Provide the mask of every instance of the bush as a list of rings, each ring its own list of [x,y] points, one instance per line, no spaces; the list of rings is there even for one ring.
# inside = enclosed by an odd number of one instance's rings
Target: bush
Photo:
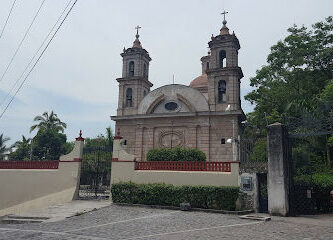
[[[187,148],[176,148],[170,149],[166,148],[162,148],[160,149],[153,149],[148,151],[147,156],[147,161],[206,161],[206,155],[201,151],[197,149]]]
[[[150,184],[137,184],[130,182],[125,183],[120,183],[112,184],[111,190],[113,203],[143,204],[148,205],[175,206],[179,207],[180,203],[185,202],[189,202],[193,208],[199,208],[214,209],[225,210],[235,210],[236,204],[235,204],[239,194],[239,187],[226,187],[204,186],[176,186],[169,184],[158,183]]]

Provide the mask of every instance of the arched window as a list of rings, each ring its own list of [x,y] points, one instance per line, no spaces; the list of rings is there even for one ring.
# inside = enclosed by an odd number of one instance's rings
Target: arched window
[[[219,53],[219,67],[222,68],[226,66],[226,52],[223,50],[222,49]]]
[[[134,61],[130,61],[129,66],[129,76],[134,76]]]
[[[225,101],[226,101],[226,81],[222,80],[221,79],[218,83],[218,102],[221,103]]]
[[[133,102],[132,89],[133,88],[127,88],[126,93],[126,107],[132,107]]]
[[[209,62],[206,62],[206,73],[209,69]]]
[[[147,77],[147,66],[144,62],[143,69],[143,76],[146,77]]]

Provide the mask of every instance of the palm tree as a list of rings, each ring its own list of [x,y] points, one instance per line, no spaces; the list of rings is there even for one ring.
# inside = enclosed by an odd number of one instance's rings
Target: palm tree
[[[20,141],[16,141],[13,145],[12,147],[16,147],[17,148],[27,146],[30,144],[31,140],[31,138],[26,138],[23,134],[22,136],[22,140]]]
[[[0,136],[0,160],[3,160],[6,154],[6,152],[10,150],[10,148],[7,148],[5,144],[6,142],[10,140],[10,138],[6,137],[3,136],[3,132]]]
[[[36,116],[33,121],[39,122],[38,124],[31,126],[30,131],[31,132],[35,130],[36,128],[39,130],[53,129],[59,132],[59,131],[63,133],[65,128],[67,127],[66,123],[60,121],[60,120],[57,115],[52,111],[51,110],[50,114],[47,112],[45,112],[41,115],[43,116]]]

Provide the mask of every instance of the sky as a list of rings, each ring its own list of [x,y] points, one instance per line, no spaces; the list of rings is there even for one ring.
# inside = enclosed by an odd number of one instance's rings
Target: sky
[[[200,58],[208,53],[208,43],[212,34],[217,35],[222,25],[223,16],[219,14],[225,10],[229,12],[226,17],[230,31],[234,31],[240,42],[239,64],[244,74],[241,84],[241,98],[253,89],[249,86],[250,78],[255,76],[256,70],[266,64],[266,58],[270,51],[270,47],[288,35],[287,29],[294,24],[308,27],[332,14],[333,4],[332,0],[185,0],[143,0],[139,1],[121,0],[79,0],[36,67],[31,74],[0,121],[0,133],[11,138],[11,143],[21,139],[22,135],[33,137],[35,133],[29,133],[30,126],[34,124],[33,118],[47,111],[55,111],[60,119],[68,125],[66,132],[68,141],[73,141],[81,128],[84,137],[96,137],[99,133],[104,133],[107,126],[115,127],[109,116],[116,115],[118,95],[118,85],[116,78],[121,77],[122,61],[120,54],[124,47],[131,47],[135,38],[135,26],[140,25],[140,40],[143,46],[149,53],[152,59],[149,72],[149,80],[154,84],[153,89],[172,83],[172,76],[175,75],[175,83],[187,85],[196,77],[201,74]],[[69,0],[46,0],[35,22],[22,45],[6,75],[0,83],[0,112],[4,109],[3,100],[30,60],[67,4]],[[2,75],[41,3],[43,0],[17,0],[0,42],[0,76]],[[4,24],[13,0],[0,0],[0,30]],[[243,100],[242,107],[245,112],[251,112],[254,106]]]

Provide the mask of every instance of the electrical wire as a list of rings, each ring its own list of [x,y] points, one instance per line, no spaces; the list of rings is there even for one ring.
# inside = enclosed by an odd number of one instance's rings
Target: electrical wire
[[[15,93],[12,97],[10,101],[2,112],[0,116],[0,120],[14,99],[17,94],[20,90],[27,79],[36,66],[43,55],[49,46],[52,41],[63,24],[67,18],[69,14],[70,13],[77,2],[79,0],[75,0],[75,2],[74,2],[69,10],[52,36],[45,47],[36,61],[18,88]]]
[[[42,0],[42,1],[34,17],[26,31],[18,46],[15,51],[11,59],[2,75],[0,79],[0,83],[1,82],[8,71],[13,61],[20,49],[24,41],[30,30],[36,19],[39,14],[40,11],[46,0]]]
[[[1,31],[0,36],[0,40],[3,35],[5,29],[8,23],[10,17],[12,13],[14,6],[16,2],[16,0],[14,0],[11,6],[9,13],[7,17],[4,25]]]
[[[52,27],[47,35],[44,39],[40,46],[35,53],[26,66],[24,70],[20,76],[16,81],[10,90],[11,91],[8,91],[6,96],[3,99],[0,104],[0,107],[4,104],[6,100],[10,95],[12,91],[13,91],[17,84],[22,78],[24,74],[30,66],[33,61],[36,57],[53,31],[58,24],[65,13],[68,7],[73,0],[69,0],[56,22]]]

